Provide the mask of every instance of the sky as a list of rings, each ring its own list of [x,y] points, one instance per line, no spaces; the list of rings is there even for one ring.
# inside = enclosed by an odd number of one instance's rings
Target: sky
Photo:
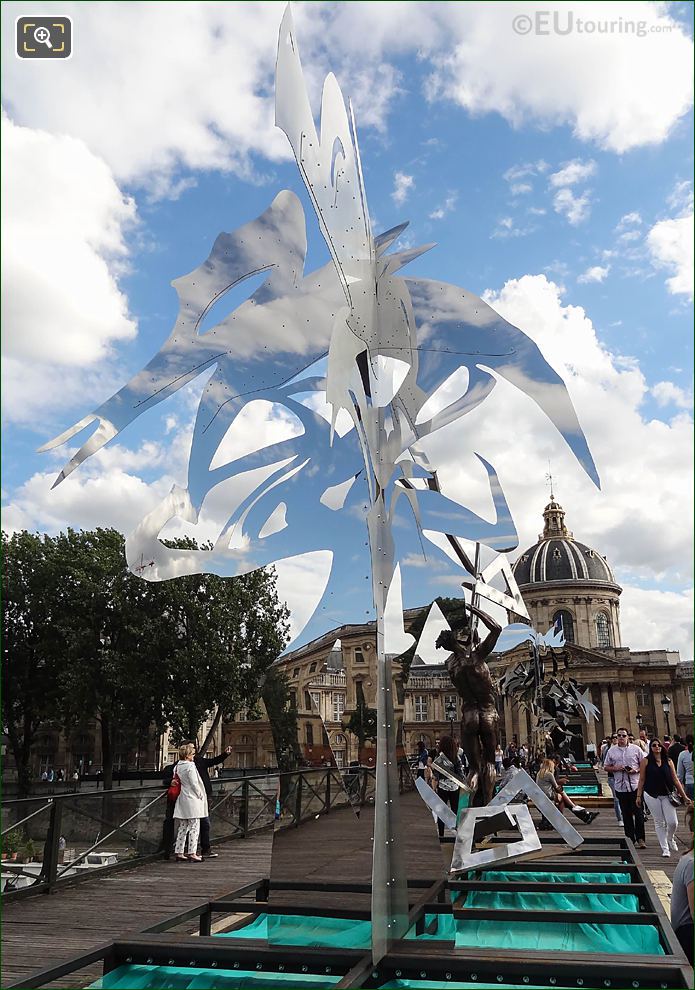
[[[436,243],[403,274],[451,282],[481,297],[532,338],[566,382],[602,480],[596,490],[550,422],[506,381],[466,421],[475,445],[498,469],[520,534],[520,550],[536,542],[548,496],[548,471],[575,537],[606,555],[621,586],[622,639],[633,649],[674,649],[693,659],[692,512],[693,82],[692,3],[293,3],[296,32],[316,118],[323,78],[331,70],[353,103],[374,232],[411,221],[398,246]],[[193,420],[206,375],[133,424],[53,491],[51,485],[76,443],[40,454],[36,449],[87,415],[142,368],[168,337],[178,310],[171,280],[199,266],[220,231],[231,231],[262,213],[282,188],[297,193],[305,209],[308,243],[306,272],[330,260],[285,136],[273,124],[274,61],[284,3],[95,3],[42,4],[40,13],[71,16],[75,50],[69,60],[18,60],[13,51],[15,18],[37,13],[30,4],[3,4],[2,132],[4,227],[2,373],[3,529],[48,532],[110,524],[127,535],[176,485],[185,486]],[[439,472],[475,511],[490,515],[490,499],[477,462],[453,431],[439,444]],[[280,589],[293,608],[296,633],[319,602],[325,558],[298,558],[280,576]],[[250,411],[249,434],[273,437],[288,427],[276,410],[258,406]],[[402,563],[416,577],[416,605],[433,598],[434,568],[412,557]],[[215,512],[190,533],[215,538]],[[227,313],[255,287],[226,299]],[[317,619],[330,628],[332,612]]]

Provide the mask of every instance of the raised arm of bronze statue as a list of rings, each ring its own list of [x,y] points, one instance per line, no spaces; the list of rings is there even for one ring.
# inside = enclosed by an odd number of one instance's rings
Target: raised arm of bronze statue
[[[496,620],[481,610],[476,606],[470,604],[469,608],[472,614],[476,615],[484,624],[488,628],[489,632],[485,639],[477,646],[474,649],[475,659],[484,659],[493,651],[502,630],[502,628]]]

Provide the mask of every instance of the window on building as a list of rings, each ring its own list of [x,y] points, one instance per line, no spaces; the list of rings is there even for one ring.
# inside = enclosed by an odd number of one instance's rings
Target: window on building
[[[314,741],[313,730],[313,725],[309,723],[306,726],[306,742],[308,746],[312,746]]]
[[[599,612],[596,616],[595,622],[596,626],[597,644],[599,648],[610,647],[611,645],[610,628],[608,616],[603,612]]]
[[[644,714],[645,710],[651,710],[652,705],[651,694],[651,690],[645,685],[640,685],[635,688],[635,695],[638,708]]]
[[[237,715],[237,720],[240,722],[245,722],[249,720],[248,713],[248,709],[241,709]]]
[[[304,706],[307,711],[312,711],[312,697],[309,691],[305,689],[304,694]]]
[[[290,689],[288,693],[288,704],[289,708],[293,709],[297,709],[297,694],[296,690]]]
[[[333,743],[333,751],[336,763],[339,768],[343,768],[346,764],[346,740],[343,734],[338,733],[334,736]]]
[[[452,706],[455,711],[458,712],[458,696],[453,694],[444,696],[444,707],[445,717],[449,719],[449,715],[447,713]]]
[[[39,758],[39,774],[46,772],[50,769],[53,763],[52,754],[41,754]]]
[[[311,692],[311,699],[314,707],[320,715],[321,710],[320,703],[321,697],[320,692]]]
[[[365,661],[363,651],[360,649],[355,649],[355,663],[364,663]]]
[[[316,672],[317,666],[317,661],[315,661],[310,664],[309,671],[310,674]]]
[[[299,667],[295,668],[294,669],[292,675],[293,678],[295,679],[299,677],[300,669]]]
[[[553,624],[556,632],[562,631],[564,634],[565,642],[570,643],[575,643],[574,628],[574,620],[572,614],[567,610],[561,609],[556,612],[553,617]]]
[[[688,685],[689,706],[691,714],[695,714],[695,689],[692,683]]]
[[[415,695],[415,721],[427,721],[428,717],[428,697],[425,695]]]
[[[346,694],[339,692],[333,692],[332,700],[333,708],[333,720],[337,722],[341,721],[344,711]]]

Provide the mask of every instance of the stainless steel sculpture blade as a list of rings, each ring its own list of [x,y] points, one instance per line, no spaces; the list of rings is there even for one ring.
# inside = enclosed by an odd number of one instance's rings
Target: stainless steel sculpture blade
[[[473,579],[472,594],[524,612],[504,554],[518,545],[516,528],[497,473],[464,428],[466,414],[481,406],[501,376],[536,402],[563,437],[588,475],[598,485],[598,475],[565,385],[530,338],[476,296],[446,283],[400,276],[401,269],[427,247],[388,252],[405,226],[373,236],[353,115],[334,76],[328,75],[323,88],[319,129],[313,122],[289,6],[280,29],[276,79],[276,120],[289,139],[331,257],[330,263],[305,275],[306,235],[302,206],[293,192],[281,191],[262,215],[231,233],[220,234],[204,264],[172,283],[179,297],[179,313],[171,335],[149,364],[107,402],[44,447],[54,447],[93,424],[94,430],[56,478],[56,485],[145,411],[150,410],[206,370],[210,375],[197,411],[185,488],[178,485],[137,527],[126,543],[129,567],[144,579],[161,580],[204,571],[230,577],[310,552],[331,556],[331,583],[308,629],[351,621],[373,607],[377,626],[377,779],[373,863],[373,955],[376,963],[407,928],[408,896],[400,837],[396,740],[390,652],[404,637],[392,620],[421,590],[419,582],[397,564],[422,553],[425,537],[448,579],[456,567]],[[489,520],[472,511],[459,491],[443,489],[426,441],[442,428],[457,423],[457,445],[475,454],[488,486],[495,518]],[[192,531],[208,513],[215,520],[217,536],[212,550],[184,550],[165,547],[166,526],[185,523]],[[224,320],[202,333],[209,308],[232,287],[265,272],[264,283]],[[262,447],[247,424],[260,401],[287,427],[283,437]],[[470,562],[461,548],[466,540],[497,554],[487,569]],[[590,713],[586,698],[576,702]]]

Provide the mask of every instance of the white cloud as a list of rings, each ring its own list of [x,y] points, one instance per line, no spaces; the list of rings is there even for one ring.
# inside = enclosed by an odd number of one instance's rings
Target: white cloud
[[[681,409],[692,410],[693,406],[693,395],[674,383],[669,381],[662,381],[654,385],[650,390],[657,403],[661,406],[673,405]]]
[[[567,512],[567,524],[578,539],[606,555],[623,587],[632,588],[646,583],[681,600],[681,622],[686,623],[686,600],[682,590],[692,583],[689,555],[683,551],[691,543],[693,426],[691,417],[681,412],[668,419],[646,418],[641,411],[649,389],[636,360],[609,352],[600,343],[590,319],[581,307],[563,304],[562,289],[542,275],[527,275],[506,283],[501,291],[484,296],[500,313],[536,341],[548,361],[565,380],[601,476],[602,491],[595,489],[555,430],[538,408],[502,378],[487,401],[467,416],[465,433],[454,425],[445,428],[428,448],[444,484],[464,495],[465,504],[488,518],[493,513],[486,478],[464,438],[475,436],[475,449],[495,465],[520,531],[520,550],[535,543],[541,524],[541,513],[546,494],[543,482],[550,458],[557,496]],[[623,642],[635,649],[643,649],[642,628],[623,616]],[[689,637],[675,636],[660,644],[689,651]],[[673,477],[674,464],[678,465],[678,484],[665,484],[663,479]],[[518,470],[521,457],[525,470]]]
[[[634,228],[632,229],[623,230],[618,237],[618,242],[622,244],[628,244],[640,240],[642,236],[642,232]]]
[[[621,627],[630,632],[632,648],[680,650],[683,659],[693,659],[693,592],[691,588],[681,592],[673,592],[626,586],[621,597]],[[624,632],[622,642],[626,642]]]
[[[515,127],[529,122],[544,126],[570,125],[578,138],[619,153],[635,147],[663,142],[692,104],[692,42],[683,26],[669,15],[666,5],[643,2],[630,3],[630,21],[645,23],[644,36],[618,31],[588,34],[575,29],[561,36],[552,29],[555,17],[562,31],[569,17],[603,23],[625,21],[625,6],[617,2],[586,2],[577,11],[555,3],[547,6],[550,29],[519,36],[513,33],[515,15],[544,16],[522,3],[499,5],[464,4],[446,5],[440,15],[445,17],[453,40],[452,49],[436,50],[432,57],[435,67],[429,87],[431,97],[449,97],[473,113],[498,112]]]
[[[578,159],[576,159],[567,163],[559,170],[549,176],[549,182],[551,187],[556,188],[573,185],[584,182],[589,178],[596,174],[596,163],[592,160],[584,162]]]
[[[531,184],[527,183],[518,183],[510,185],[510,192],[514,195],[523,195],[527,194],[531,192],[533,188]]]
[[[37,472],[18,488],[9,504],[3,508],[3,527],[10,532],[20,528],[55,533],[68,527],[81,528],[112,527],[125,534],[131,532],[138,520],[151,511],[171,488],[171,478],[161,478],[151,485],[137,475],[117,467],[105,470],[95,467],[72,476],[69,484],[62,484],[51,491],[56,472]]]
[[[414,186],[414,177],[398,170],[394,175],[394,187],[391,196],[395,204],[400,206],[405,202],[410,192]]]
[[[549,167],[548,163],[541,159],[535,162],[524,163],[512,166],[502,175],[506,182],[512,183],[545,173]]]
[[[592,266],[587,269],[577,277],[577,282],[581,284],[596,283],[600,283],[604,281],[610,270],[610,266]]]
[[[684,180],[677,183],[673,191],[668,198],[668,203],[670,207],[680,215],[687,214],[693,212],[694,205],[693,186],[692,182],[688,180]]]
[[[137,327],[128,313],[127,299],[118,285],[118,275],[128,255],[125,234],[135,221],[135,203],[120,192],[105,164],[92,154],[81,141],[16,126],[6,118],[2,119],[3,157],[4,233],[8,246],[3,273],[3,349],[5,354],[26,361],[36,360],[61,365],[90,365],[104,358],[113,342],[133,339]]]
[[[570,187],[566,187],[558,190],[553,199],[553,205],[555,212],[566,218],[571,225],[575,226],[587,220],[590,214],[591,208],[591,203],[590,194],[586,192],[576,197]]]
[[[616,227],[616,231],[624,230],[627,227],[634,225],[642,225],[642,218],[639,212],[633,211],[622,216],[619,221]]]
[[[438,220],[443,218],[453,211],[457,202],[458,197],[458,193],[452,193],[445,198],[444,202],[429,214],[430,219]]]
[[[71,15],[79,48],[67,66],[18,60],[11,53],[14,17],[25,10],[19,3],[4,3],[5,99],[10,114],[19,124],[79,138],[109,166],[118,181],[147,184],[154,195],[177,195],[182,189],[179,171],[222,169],[253,177],[258,171],[255,154],[276,162],[291,156],[285,138],[273,125],[272,81],[282,5],[273,2],[216,4],[197,2],[167,6],[165,20],[159,4],[58,4],[48,1],[41,11]],[[630,18],[646,22],[645,37],[621,33],[518,36],[512,26],[515,12],[528,12],[523,2],[505,5],[406,3],[338,5],[320,2],[295,6],[294,13],[312,100],[316,108],[322,77],[330,66],[353,99],[359,125],[383,128],[394,98],[401,91],[399,71],[390,60],[416,53],[431,70],[427,88],[428,98],[453,100],[474,114],[498,113],[513,125],[571,126],[577,137],[617,152],[664,141],[692,104],[691,39],[663,5],[633,1]],[[604,22],[625,17],[623,4],[590,2],[582,5],[582,17]]]
[[[647,244],[655,267],[670,269],[674,274],[666,280],[669,293],[677,295],[681,294],[693,299],[693,238],[694,234],[693,223],[693,213],[687,216],[659,221],[651,229],[647,237]]]

